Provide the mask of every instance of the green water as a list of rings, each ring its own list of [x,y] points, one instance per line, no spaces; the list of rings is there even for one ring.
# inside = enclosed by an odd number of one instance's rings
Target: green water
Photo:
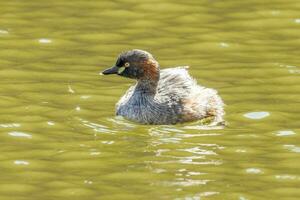
[[[0,189],[0,200],[51,200],[55,199],[72,200],[162,199],[171,200],[262,200],[272,199],[287,200],[300,200],[300,4],[299,0],[252,0],[246,1],[190,0],[180,1],[162,0],[144,1],[123,0],[107,1],[25,0],[0,0]],[[116,76],[99,76],[98,72],[113,64],[117,55],[123,50],[138,48],[151,52],[163,66],[190,65],[190,73],[203,85],[217,89],[226,103],[226,119],[228,126],[223,129],[209,129],[194,123],[171,126],[143,126],[114,117],[114,105],[133,82]]]

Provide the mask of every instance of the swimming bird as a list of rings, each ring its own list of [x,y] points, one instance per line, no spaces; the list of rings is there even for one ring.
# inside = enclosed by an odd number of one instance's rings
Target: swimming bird
[[[216,90],[208,88],[198,85],[196,81],[189,74],[186,67],[180,67],[160,69],[159,64],[150,53],[142,50],[136,49],[124,52],[119,55],[114,66],[101,72],[104,75],[116,74],[123,77],[131,78],[136,80],[136,84],[130,87],[123,97],[119,101],[116,105],[116,114],[136,122],[144,124],[174,124],[206,119],[210,119],[210,122],[216,124],[223,122],[224,108],[223,102]]]

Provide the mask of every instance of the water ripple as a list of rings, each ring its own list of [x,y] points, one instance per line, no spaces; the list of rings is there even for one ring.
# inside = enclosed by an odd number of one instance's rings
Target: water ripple
[[[15,159],[14,164],[19,165],[29,165],[29,162],[28,161],[20,160],[16,160]]]
[[[48,44],[52,43],[52,40],[50,39],[44,38],[42,38],[38,40],[40,42],[38,43],[44,44]]]
[[[284,148],[296,153],[300,153],[300,147],[296,146],[297,145],[293,145],[287,144],[289,145],[283,145]]]
[[[276,134],[276,136],[286,136],[295,135],[296,133],[294,131],[290,130],[280,130],[282,131],[278,131]]]
[[[108,127],[107,126],[96,123],[90,122],[86,120],[80,119],[80,120],[84,126],[91,128],[96,132],[103,133],[115,134],[117,132],[113,130],[112,130]]]
[[[32,137],[33,136],[27,133],[15,131],[11,131],[13,132],[9,132],[8,134],[14,137],[20,137],[27,138],[31,139]]]
[[[244,114],[244,117],[251,119],[255,119],[256,120],[265,118],[269,116],[270,114],[269,112],[261,111],[259,112],[252,112]]]
[[[22,124],[15,123],[11,123],[9,124],[0,124],[0,127],[3,128],[9,128],[20,127],[21,125]]]

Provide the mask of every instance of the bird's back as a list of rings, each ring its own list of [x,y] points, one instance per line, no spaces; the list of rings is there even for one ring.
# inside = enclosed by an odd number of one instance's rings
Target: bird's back
[[[219,122],[223,121],[222,117],[224,113],[223,108],[224,105],[221,99],[218,95],[216,91],[212,89],[203,87],[197,84],[196,80],[192,78],[189,74],[187,70],[188,67],[178,67],[174,68],[170,68],[161,70],[160,79],[158,83],[157,95],[156,98],[165,101],[171,106],[181,110],[178,116],[178,121],[181,122],[191,121],[208,117],[214,117],[215,121]]]

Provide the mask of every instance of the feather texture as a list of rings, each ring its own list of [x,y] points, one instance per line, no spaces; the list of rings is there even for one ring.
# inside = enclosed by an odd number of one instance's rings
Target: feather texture
[[[174,68],[168,68],[159,71],[159,79],[156,88],[155,93],[147,93],[145,87],[147,87],[147,82],[142,84],[138,81],[136,85],[129,88],[129,89],[116,105],[116,114],[137,122],[147,124],[172,124],[203,119],[209,117],[213,117],[215,123],[223,122],[223,117],[224,113],[223,108],[224,105],[221,99],[215,90],[198,85],[196,81],[190,76],[187,70],[188,67],[178,67]]]

